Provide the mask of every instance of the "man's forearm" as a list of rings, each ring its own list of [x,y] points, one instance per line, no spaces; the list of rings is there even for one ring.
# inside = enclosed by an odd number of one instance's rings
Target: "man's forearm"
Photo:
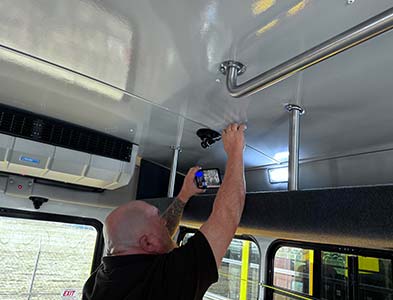
[[[240,220],[244,205],[245,197],[245,186],[244,173],[243,156],[241,154],[228,157],[225,175],[223,183],[220,189],[214,204],[214,210],[221,212],[225,212],[225,220],[229,221],[233,221],[237,225]]]
[[[186,202],[183,201],[178,198],[174,198],[176,199],[171,203],[163,214],[162,216],[166,221],[166,226],[171,237],[173,237],[175,234],[179,225],[183,212]]]

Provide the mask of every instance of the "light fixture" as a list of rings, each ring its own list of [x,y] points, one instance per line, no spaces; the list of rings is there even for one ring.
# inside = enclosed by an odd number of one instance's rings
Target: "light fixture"
[[[274,159],[282,162],[284,161],[288,161],[289,156],[289,152],[287,151],[283,151],[285,152],[279,152],[274,155]]]
[[[288,168],[286,167],[282,168],[280,168],[268,169],[269,182],[272,184],[279,183],[284,183],[288,182]]]

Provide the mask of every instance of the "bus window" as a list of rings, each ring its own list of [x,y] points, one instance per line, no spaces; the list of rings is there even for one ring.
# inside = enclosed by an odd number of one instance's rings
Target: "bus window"
[[[269,269],[266,287],[266,299],[284,300],[289,299],[353,300],[393,300],[392,257],[392,252],[356,248],[312,244],[279,241],[268,252],[268,258]]]
[[[274,259],[274,285],[283,288],[305,294],[312,295],[312,282],[310,272],[312,272],[313,258],[313,250],[291,247],[281,247],[277,252]]]
[[[358,259],[359,292],[359,299],[369,299],[373,300],[378,299],[386,299],[393,300],[393,269],[392,260],[370,257],[359,256]]]
[[[41,220],[4,216],[0,216],[0,247],[1,253],[0,270],[0,300],[45,300],[60,299],[64,296],[72,296],[76,299],[80,299],[83,285],[91,272],[96,250],[96,244],[101,234],[101,228],[85,224],[53,221],[47,221],[48,217],[53,215],[45,214],[45,220]]]
[[[218,271],[219,273],[219,280],[209,288],[204,297],[204,300],[227,300],[231,299],[250,300],[258,299],[259,293],[260,263],[260,250],[256,243],[252,240],[239,238],[234,238],[231,243],[222,261],[221,266]],[[195,233],[187,233],[184,238],[182,243],[185,243]]]
[[[339,300],[343,299],[348,299],[347,292],[349,289],[349,283],[347,279],[349,270],[348,263],[348,255],[340,253],[322,251],[321,286],[321,299],[335,299]]]

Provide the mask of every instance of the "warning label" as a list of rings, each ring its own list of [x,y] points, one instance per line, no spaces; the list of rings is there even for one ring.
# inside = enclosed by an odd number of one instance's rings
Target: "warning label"
[[[61,296],[61,300],[79,300],[78,298],[78,294],[76,290],[74,289],[66,289],[62,291]]]

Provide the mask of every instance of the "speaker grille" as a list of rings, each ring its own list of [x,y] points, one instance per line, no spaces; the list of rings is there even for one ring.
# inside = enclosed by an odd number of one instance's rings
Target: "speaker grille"
[[[132,147],[132,143],[94,130],[83,127],[59,120],[43,116],[19,109],[0,104],[0,133],[11,135],[52,145],[115,159],[129,162],[131,158]]]

